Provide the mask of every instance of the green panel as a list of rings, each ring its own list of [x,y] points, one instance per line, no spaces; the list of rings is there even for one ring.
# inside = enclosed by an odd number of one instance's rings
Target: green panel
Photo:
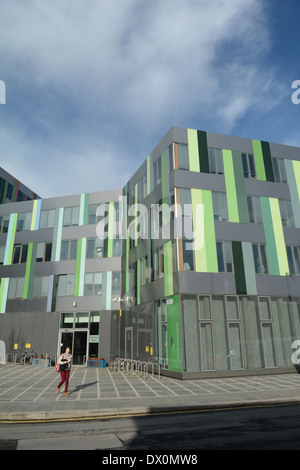
[[[238,208],[238,217],[240,223],[249,223],[247,200],[246,196],[244,178],[242,164],[241,153],[233,150],[232,154],[232,158],[234,173],[235,182],[236,196]]]
[[[261,197],[261,205],[266,244],[268,258],[269,272],[272,275],[279,275],[280,273],[277,253],[275,236],[271,211],[270,202],[269,198],[265,197]]]
[[[169,370],[173,371],[182,372],[181,347],[181,333],[180,312],[180,308],[179,295],[175,295],[168,300],[173,303],[167,303],[167,313],[168,335],[168,350]]]
[[[75,276],[75,281],[74,296],[83,296],[84,294],[84,285],[85,263],[85,258],[87,239],[85,238],[79,238],[77,241],[76,267]]]
[[[256,170],[256,175],[258,180],[262,180],[266,181],[266,175],[264,161],[263,153],[262,148],[261,141],[252,139],[252,142],[254,155]]]
[[[6,307],[7,298],[8,292],[9,282],[9,278],[2,278],[0,282],[0,314],[3,313],[5,313]]]
[[[13,250],[17,224],[18,213],[13,213],[15,214],[10,214],[9,221],[8,231],[7,234],[5,250],[4,255],[4,259],[3,264],[6,265],[10,265],[12,262]]]
[[[102,292],[102,309],[107,310],[111,310],[111,306],[112,288],[112,271],[108,271],[103,273]]]
[[[207,136],[206,132],[202,131],[197,131],[198,143],[198,147],[200,166],[200,171],[205,173],[209,173],[209,166],[208,153]]]
[[[23,299],[27,299],[31,298],[34,274],[35,260],[36,259],[37,243],[33,242],[35,243],[29,243],[28,248],[26,267],[24,285],[23,295]]]
[[[196,189],[191,189],[191,196],[193,211],[192,215],[193,219],[194,241],[195,271],[200,272],[218,272],[218,268],[216,246],[215,232],[212,199],[211,191]]]
[[[296,228],[300,228],[300,162],[284,159],[285,165],[290,195],[293,213]],[[297,169],[297,162],[298,164],[298,180],[299,186],[297,187],[296,175]]]
[[[200,170],[199,153],[198,142],[198,135],[197,130],[191,129],[187,129],[188,144],[189,162],[190,171],[192,171],[199,172]]]
[[[140,269],[140,260],[137,260],[136,269],[136,291],[137,305],[141,304],[140,303]]]
[[[108,243],[107,256],[108,258],[113,256],[113,251],[114,233],[114,219],[115,221],[114,214],[114,202],[109,202],[108,221]]]
[[[16,197],[15,199],[16,193],[17,188],[18,180],[14,179],[14,183],[12,192],[12,196],[11,200],[15,202],[16,202]]]
[[[293,165],[295,177],[299,200],[300,200],[300,161],[293,161]]]
[[[234,169],[232,151],[223,149],[222,151],[223,155],[224,174],[225,178],[226,190],[228,210],[229,221],[239,223],[239,210],[237,196],[237,192],[235,178],[235,173]]]
[[[60,261],[61,245],[62,234],[63,218],[63,213],[64,209],[62,208],[58,208],[60,209],[56,209],[53,236],[53,243],[52,250],[51,261]]]
[[[232,244],[232,250],[234,266],[234,271],[236,287],[236,293],[242,295],[247,294],[246,281],[243,255],[242,246],[241,242],[237,241],[233,241]]]
[[[265,170],[266,176],[267,181],[275,182],[274,175],[272,161],[271,155],[270,146],[268,142],[262,141],[261,144],[263,156]]]
[[[270,206],[273,225],[278,262],[280,275],[284,276],[289,274],[289,267],[288,262],[285,242],[282,224],[281,216],[278,199],[270,198]]]
[[[79,221],[79,225],[87,225],[88,221],[88,210],[89,198],[89,194],[87,193],[83,193],[80,197],[80,202]]]
[[[163,248],[164,250],[164,280],[165,296],[173,295],[173,258],[172,241],[170,241],[165,244]]]
[[[242,242],[242,249],[243,253],[244,267],[246,266],[246,269],[244,270],[246,286],[246,290],[248,295],[257,295],[256,276],[253,255],[252,244],[248,242]]]

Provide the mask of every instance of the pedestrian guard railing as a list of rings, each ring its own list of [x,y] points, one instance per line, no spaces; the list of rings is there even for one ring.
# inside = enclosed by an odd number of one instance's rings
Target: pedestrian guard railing
[[[160,364],[156,362],[152,361],[144,361],[136,359],[122,358],[117,357],[114,361],[114,371],[119,371],[125,373],[129,375],[135,375],[141,378],[146,379],[150,374],[154,375],[155,374],[161,377],[161,371]]]

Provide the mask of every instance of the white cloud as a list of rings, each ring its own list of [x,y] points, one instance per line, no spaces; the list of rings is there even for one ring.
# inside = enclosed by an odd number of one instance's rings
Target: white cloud
[[[224,132],[230,132],[238,120],[252,107],[263,108],[274,105],[270,98],[278,87],[272,70],[263,68],[263,60],[270,47],[263,0],[153,0],[149,2],[138,0],[38,0],[0,0],[1,12],[0,28],[3,53],[2,61],[10,91],[18,96],[20,105],[3,132],[16,133],[24,160],[24,169],[40,155],[44,156],[44,165],[50,170],[51,165],[46,159],[58,159],[59,165],[69,165],[69,174],[82,179],[85,175],[77,173],[76,163],[84,157],[87,164],[101,162],[101,168],[114,177],[122,179],[127,165],[130,176],[137,168],[129,163],[130,159],[143,161],[151,150],[147,145],[156,145],[155,137],[161,137],[171,125],[192,126],[197,116],[198,128],[203,128],[202,123],[214,116],[216,126],[222,126]],[[20,160],[12,144],[6,147],[7,157],[16,165]],[[58,174],[55,186],[65,189]],[[268,90],[265,85],[268,80],[272,81],[273,90]],[[132,140],[136,142],[135,154],[131,154],[134,148]],[[91,168],[89,178],[94,178]]]

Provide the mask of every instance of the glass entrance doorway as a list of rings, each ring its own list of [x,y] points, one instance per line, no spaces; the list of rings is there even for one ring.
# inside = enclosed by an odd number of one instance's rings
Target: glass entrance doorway
[[[88,331],[80,330],[74,331],[60,331],[60,349],[59,353],[61,354],[65,351],[66,347],[71,347],[72,355],[72,365],[84,365],[87,354],[87,348],[88,344],[87,340],[88,336]]]

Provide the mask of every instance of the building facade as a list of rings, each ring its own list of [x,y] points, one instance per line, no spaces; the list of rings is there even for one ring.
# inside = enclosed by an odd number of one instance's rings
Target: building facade
[[[272,143],[174,127],[169,131],[122,190],[49,199],[3,204],[0,208],[0,218],[9,218],[7,231],[0,230],[1,261],[0,310],[0,338],[11,348],[16,344],[31,344],[34,350],[57,354],[68,341],[72,343],[78,364],[93,353],[110,361],[118,356],[158,362],[165,373],[179,378],[287,371],[294,367],[292,356],[296,341],[300,339],[300,149]]]

